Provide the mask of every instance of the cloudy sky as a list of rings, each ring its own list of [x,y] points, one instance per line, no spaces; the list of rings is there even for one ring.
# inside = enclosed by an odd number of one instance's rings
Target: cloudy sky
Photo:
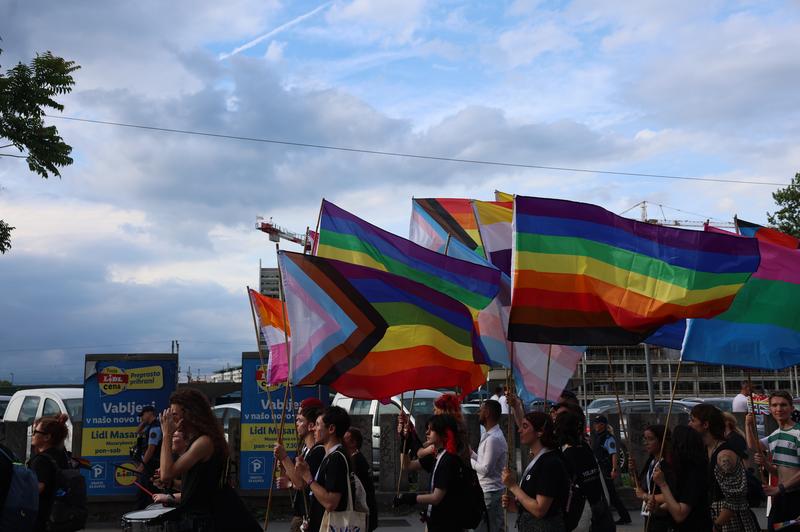
[[[8,0],[0,4],[1,68],[48,50],[81,64],[73,94],[63,98],[64,116],[265,139],[536,165],[787,184],[800,167],[800,8],[797,2],[727,1],[614,2],[601,0],[484,2],[389,0],[174,2],[47,2]],[[256,215],[267,215],[298,233],[315,224],[321,196],[391,231],[407,235],[411,196],[491,198],[494,190],[589,201],[619,213],[645,199],[654,218],[731,220],[733,215],[764,224],[776,186],[677,180],[415,160],[52,120],[74,151],[75,164],[63,171],[63,178],[44,180],[30,173],[22,160],[0,157],[0,217],[15,227],[12,251],[0,257],[0,377],[21,382],[79,382],[85,352],[168,352],[172,338],[181,341],[181,369],[203,374],[239,361],[241,351],[256,348],[245,285],[257,286],[259,263],[275,264],[274,246],[253,228]]]

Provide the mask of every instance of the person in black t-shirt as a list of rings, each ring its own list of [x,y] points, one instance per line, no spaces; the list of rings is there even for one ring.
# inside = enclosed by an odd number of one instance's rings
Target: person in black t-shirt
[[[365,489],[369,514],[369,518],[368,527],[370,532],[376,529],[378,525],[378,515],[374,484],[372,478],[372,474],[368,461],[361,452],[361,448],[363,444],[363,436],[360,430],[354,427],[350,427],[344,437],[343,443],[347,453],[350,457],[353,470]]]
[[[503,471],[502,479],[505,486],[509,489],[510,495],[503,495],[503,506],[514,512],[518,512],[517,527],[521,532],[544,530],[555,532],[566,531],[564,516],[569,490],[569,479],[567,470],[560,454],[556,449],[557,443],[555,439],[551,416],[541,412],[533,412],[525,415],[519,428],[520,442],[530,448],[531,460],[523,473],[520,484],[517,483],[515,474],[508,468]]]
[[[643,432],[643,447],[648,454],[648,458],[640,474],[640,487],[635,491],[636,497],[642,501],[645,516],[647,532],[666,532],[672,528],[674,524],[669,513],[661,509],[658,503],[663,503],[663,497],[660,489],[653,480],[655,468],[660,463],[667,478],[672,479],[672,471],[669,465],[671,461],[671,431],[661,424],[647,426]],[[662,441],[667,438],[663,445],[663,458],[659,463],[659,455],[662,450]],[[647,511],[648,506],[654,509]],[[650,499],[654,499],[652,505]]]
[[[565,515],[565,524],[568,531],[578,529],[584,531],[603,532],[616,530],[603,488],[600,470],[593,453],[586,443],[583,436],[584,418],[581,412],[577,411],[573,408],[563,410],[556,416],[554,432],[570,477],[570,490],[569,501]]]
[[[34,532],[42,532],[47,529],[47,525],[55,498],[57,487],[57,477],[59,468],[65,469],[69,466],[66,452],[63,447],[68,431],[64,418],[44,417],[34,421],[31,444],[36,454],[28,463],[28,467],[36,473],[39,483],[39,510]]]
[[[709,509],[708,460],[702,438],[697,432],[688,426],[680,425],[672,431],[672,464],[674,485],[670,485],[660,466],[654,467],[653,480],[661,491],[664,503],[662,507],[668,511],[674,521],[673,531],[680,532],[708,531],[712,529],[711,515]]]
[[[425,470],[431,474],[430,493],[404,493],[395,499],[395,506],[422,504],[427,506],[427,510],[422,515],[427,524],[428,532],[455,532],[463,529],[457,523],[460,510],[458,487],[460,468],[464,466],[460,456],[464,454],[466,443],[462,440],[458,422],[455,417],[447,414],[440,414],[430,417],[427,427],[425,447],[432,446],[435,450],[435,458],[426,457],[408,462],[406,455],[401,455],[401,467],[412,471]]]
[[[295,466],[283,445],[276,443],[274,449],[274,455],[283,466],[287,476],[278,478],[276,484],[279,489],[295,488],[293,500],[293,516],[290,526],[290,532],[300,532],[304,521],[308,524],[310,513],[310,491],[300,475],[296,472]],[[315,475],[325,455],[324,445],[316,442],[315,429],[315,421],[323,409],[315,406],[302,408],[296,417],[296,427],[298,439],[303,442],[302,446],[298,451],[297,456],[302,456],[308,465],[312,476]]]
[[[295,470],[309,487],[311,491],[309,532],[319,532],[325,511],[343,511],[347,509],[348,489],[348,459],[342,447],[342,440],[346,431],[350,426],[350,416],[342,407],[332,406],[325,409],[322,414],[317,417],[315,424],[316,441],[324,446],[326,454],[316,474],[312,474],[308,462],[301,456],[296,457]]]

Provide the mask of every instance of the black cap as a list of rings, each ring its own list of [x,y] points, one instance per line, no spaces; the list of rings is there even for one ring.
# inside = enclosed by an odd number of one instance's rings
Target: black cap
[[[593,423],[599,423],[608,424],[608,420],[606,416],[602,415],[598,415],[593,418]]]
[[[139,414],[139,417],[143,417],[141,416],[146,412],[151,412],[155,413],[156,412],[154,407],[150,405],[149,405],[142,407],[142,408]]]

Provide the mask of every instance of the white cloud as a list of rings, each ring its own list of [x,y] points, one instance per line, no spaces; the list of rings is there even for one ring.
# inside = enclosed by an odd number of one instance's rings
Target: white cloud
[[[287,44],[286,42],[275,41],[271,41],[269,45],[265,54],[266,59],[271,62],[279,62],[283,60],[283,55],[286,48]]]
[[[496,47],[504,64],[510,68],[516,68],[530,63],[543,54],[563,52],[575,49],[579,46],[579,41],[565,28],[553,22],[546,22],[542,24],[532,25],[526,24],[502,33],[497,40]]]

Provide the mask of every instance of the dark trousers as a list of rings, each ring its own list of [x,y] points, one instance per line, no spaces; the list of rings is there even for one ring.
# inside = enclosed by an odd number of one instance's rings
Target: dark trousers
[[[796,518],[800,512],[800,490],[782,495],[773,496],[771,512],[768,518],[768,530],[774,530],[773,525],[779,523],[791,520]],[[791,532],[800,531],[800,525],[795,525],[782,529],[782,532]]]
[[[615,487],[614,480],[609,477],[605,477],[605,481],[609,496],[610,504],[617,512],[621,520],[626,521],[631,521],[630,514],[623,504],[618,495]]]

